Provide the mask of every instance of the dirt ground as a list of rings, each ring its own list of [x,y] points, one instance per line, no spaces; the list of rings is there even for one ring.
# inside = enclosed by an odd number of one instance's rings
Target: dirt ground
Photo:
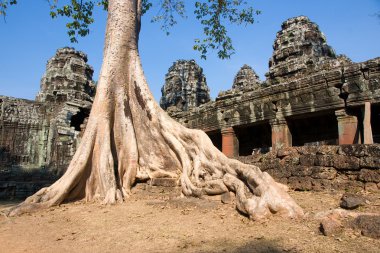
[[[254,222],[238,213],[233,204],[222,204],[218,198],[209,199],[179,198],[180,189],[139,185],[134,189],[134,193],[126,203],[108,206],[78,202],[63,205],[20,217],[12,217],[0,216],[0,252],[123,252],[279,252],[380,252],[380,241],[363,236],[357,231],[347,230],[339,236],[329,237],[324,236],[318,231],[319,223],[311,217],[318,212],[338,207],[342,192],[291,192],[291,194],[309,215],[301,220],[284,220],[275,216],[264,222]],[[371,204],[359,211],[380,212],[380,194],[370,194]],[[16,204],[1,202],[0,210]]]

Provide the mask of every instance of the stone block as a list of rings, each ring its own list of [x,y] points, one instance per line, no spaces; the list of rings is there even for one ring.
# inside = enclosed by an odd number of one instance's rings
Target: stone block
[[[274,158],[271,158],[267,159],[263,159],[263,160],[259,167],[265,169],[277,169],[281,167],[280,160],[281,159],[276,158],[272,159]]]
[[[306,155],[301,156],[300,159],[300,165],[307,166],[314,166],[315,164],[316,159],[316,155],[304,154]]]
[[[333,157],[333,167],[340,170],[356,170],[360,169],[360,159],[353,157],[341,155],[337,155]]]
[[[332,167],[325,167],[316,166],[312,167],[312,172],[311,177],[315,179],[326,179],[331,180],[335,178],[337,174],[337,171]]]
[[[368,145],[367,148],[368,155],[374,157],[380,157],[380,145]]]
[[[380,169],[375,170],[363,169],[360,171],[359,178],[360,180],[366,182],[370,182],[379,183],[380,181]]]
[[[354,229],[357,229],[361,231],[362,235],[373,238],[378,239],[380,239],[380,215],[361,215],[356,218],[353,221],[351,225]]]
[[[369,146],[365,145],[342,145],[339,147],[338,154],[343,155],[359,157],[367,156],[368,154],[367,147]]]
[[[366,201],[366,200],[363,196],[356,194],[349,193],[345,193],[341,198],[340,207],[345,209],[349,209],[350,210],[358,208],[360,206],[361,206],[365,205]]]
[[[290,166],[288,167],[291,172],[291,175],[297,177],[304,177],[311,176],[313,172],[312,167],[308,166]]]
[[[295,165],[299,165],[300,164],[300,160],[299,156],[288,156],[284,157],[281,161],[281,163],[287,164],[295,166]]]
[[[328,167],[333,167],[334,165],[334,161],[336,156],[330,155],[316,155],[315,164],[315,165],[319,166]]]
[[[338,235],[342,233],[344,229],[343,225],[342,225],[341,221],[340,221],[334,217],[326,217],[324,218],[323,218],[320,224],[320,231],[321,231],[323,235],[328,236]]]
[[[366,156],[367,157],[362,157],[360,160],[360,167],[368,168],[379,169],[380,169],[380,157]]]

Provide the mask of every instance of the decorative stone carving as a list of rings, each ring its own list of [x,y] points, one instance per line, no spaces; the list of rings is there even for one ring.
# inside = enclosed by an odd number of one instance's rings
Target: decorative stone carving
[[[190,108],[199,106],[210,101],[209,89],[206,82],[206,79],[203,73],[203,69],[193,60],[177,60],[169,69],[165,79],[165,84],[162,88],[162,97],[160,101],[160,106],[167,111],[168,109],[173,110],[186,111]]]
[[[336,59],[337,57],[333,49],[326,43],[326,39],[324,35],[319,29],[318,25],[310,21],[308,17],[302,16],[291,18],[282,24],[282,30],[278,32],[273,47],[274,51],[269,63],[269,71],[266,75],[272,85],[290,81],[312,72],[320,68],[319,66],[327,62],[325,61]],[[335,66],[341,62],[339,61],[331,63]]]
[[[52,102],[56,102],[69,101],[73,99],[78,99],[88,101],[92,101],[95,91],[95,86],[92,80],[93,68],[87,64],[87,55],[82,52],[77,51],[73,48],[66,47],[57,50],[56,55],[48,61],[45,73],[41,80],[41,88],[36,98],[36,101],[43,102],[47,101]]]
[[[232,89],[237,89],[241,90],[246,89],[256,89],[260,88],[260,84],[261,82],[258,75],[256,73],[251,67],[245,64],[244,64],[238,72],[235,77],[233,83]]]
[[[83,128],[90,111],[95,90],[94,84],[92,80],[93,69],[87,64],[87,56],[83,53],[70,48],[58,49],[55,56],[48,61],[46,72],[41,81],[41,89],[37,96],[36,101],[0,96],[0,198],[23,198],[33,193],[43,186],[48,185],[59,177],[66,169],[79,143]]]

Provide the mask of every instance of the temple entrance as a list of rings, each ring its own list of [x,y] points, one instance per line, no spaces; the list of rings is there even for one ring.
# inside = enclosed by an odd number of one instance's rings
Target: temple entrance
[[[222,150],[222,138],[221,131],[219,130],[216,130],[207,132],[206,133],[209,137],[216,148],[217,147],[221,152]]]
[[[380,105],[372,105],[371,112],[371,126],[372,130],[373,138],[374,143],[380,143]]]
[[[336,117],[333,111],[325,114],[314,115],[310,117],[305,116],[301,118],[288,118],[288,124],[292,137],[292,146],[319,145],[337,145],[339,136],[338,135],[338,125]]]
[[[267,121],[266,123],[251,125],[245,125],[234,127],[234,130],[239,143],[239,156],[244,156],[251,155],[254,153],[265,153],[269,151],[271,147],[271,129],[270,125]]]

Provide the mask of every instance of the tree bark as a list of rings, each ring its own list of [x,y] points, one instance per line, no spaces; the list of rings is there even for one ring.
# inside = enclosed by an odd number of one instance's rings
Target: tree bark
[[[218,150],[203,131],[187,129],[172,119],[156,103],[148,87],[142,68],[138,51],[138,39],[141,17],[141,0],[109,0],[109,5],[103,61],[96,96],[83,138],[66,172],[59,180],[49,187],[42,189],[11,211],[9,215],[16,215],[59,204],[65,201],[84,199],[88,201],[102,201],[109,204],[125,200],[130,193],[131,187],[138,181],[164,177],[178,179],[181,183],[183,195],[199,197],[206,195],[222,194],[232,190],[236,195],[237,209],[253,219],[265,218],[273,212],[289,217],[303,216],[303,211],[286,192],[286,186],[276,183],[269,174],[254,166],[243,164],[233,159],[229,159]]]

